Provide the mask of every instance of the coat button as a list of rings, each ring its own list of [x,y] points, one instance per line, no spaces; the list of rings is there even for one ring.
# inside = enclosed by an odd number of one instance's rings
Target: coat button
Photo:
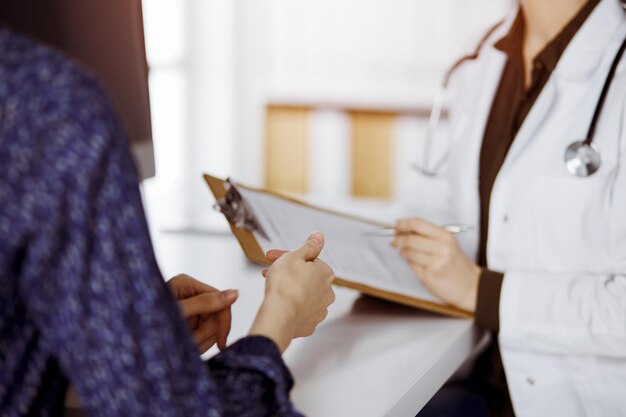
[[[509,219],[509,216],[508,215],[504,215],[503,217],[503,221],[504,223],[508,223]]]
[[[533,378],[529,377],[528,377],[526,381],[527,382],[529,386],[533,386],[535,384],[535,380]]]

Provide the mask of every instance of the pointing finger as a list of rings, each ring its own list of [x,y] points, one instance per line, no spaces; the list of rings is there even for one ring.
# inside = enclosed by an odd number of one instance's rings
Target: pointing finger
[[[187,318],[203,314],[212,314],[220,311],[234,303],[238,297],[238,291],[234,290],[225,290],[227,291],[206,293],[200,294],[196,296],[181,300],[178,300],[183,316]]]
[[[448,233],[444,229],[424,219],[415,217],[413,218],[401,219],[396,222],[396,231],[401,233],[404,232],[413,232],[423,236],[434,238],[438,238]]]
[[[438,246],[440,245],[438,241],[423,236],[417,235],[412,235],[408,236],[399,236],[395,238],[391,245],[401,250],[404,249],[409,249],[413,250],[432,254],[433,253],[437,252]]]

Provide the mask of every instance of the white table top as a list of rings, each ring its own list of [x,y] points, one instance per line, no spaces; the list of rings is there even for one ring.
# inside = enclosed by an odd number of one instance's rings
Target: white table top
[[[283,356],[297,381],[291,396],[298,409],[310,416],[332,417],[337,416],[414,416],[469,355],[476,342],[477,333],[471,321],[443,317],[360,295],[352,289],[336,288],[336,302],[331,306],[328,317],[311,337],[294,341]],[[161,233],[153,235],[157,257],[164,275],[168,277],[184,272],[219,289],[233,288],[240,290],[240,297],[233,307],[233,324],[229,341],[234,341],[247,333],[262,299],[264,284],[260,267],[247,262],[235,238],[228,234]]]

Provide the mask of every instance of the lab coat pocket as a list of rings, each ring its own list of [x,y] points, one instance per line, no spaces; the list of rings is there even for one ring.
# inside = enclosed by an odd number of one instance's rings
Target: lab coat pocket
[[[612,176],[608,173],[599,173],[590,177],[580,178],[567,175],[551,176],[540,176],[531,191],[528,200],[531,219],[530,232],[535,236],[536,248],[536,259],[540,267],[550,271],[560,272],[577,271],[598,271],[610,266],[609,249],[609,226],[608,221]]]

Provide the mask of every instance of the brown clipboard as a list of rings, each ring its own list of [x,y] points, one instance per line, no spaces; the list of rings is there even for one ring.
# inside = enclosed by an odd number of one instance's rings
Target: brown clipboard
[[[393,292],[388,291],[336,277],[333,284],[353,289],[370,296],[405,305],[449,316],[463,318],[472,318],[474,314],[448,305],[440,304]],[[269,265],[264,253],[252,232],[237,227],[229,220],[231,230],[237,239],[245,255],[250,261],[265,266]],[[347,218],[355,219],[376,225],[383,226],[383,224],[362,218],[315,206],[286,195],[272,191],[250,187],[237,183],[237,187],[267,194],[286,200],[292,203],[300,205]],[[227,191],[225,187],[226,180],[224,180],[204,173],[204,178],[212,192],[217,200],[223,199]]]

